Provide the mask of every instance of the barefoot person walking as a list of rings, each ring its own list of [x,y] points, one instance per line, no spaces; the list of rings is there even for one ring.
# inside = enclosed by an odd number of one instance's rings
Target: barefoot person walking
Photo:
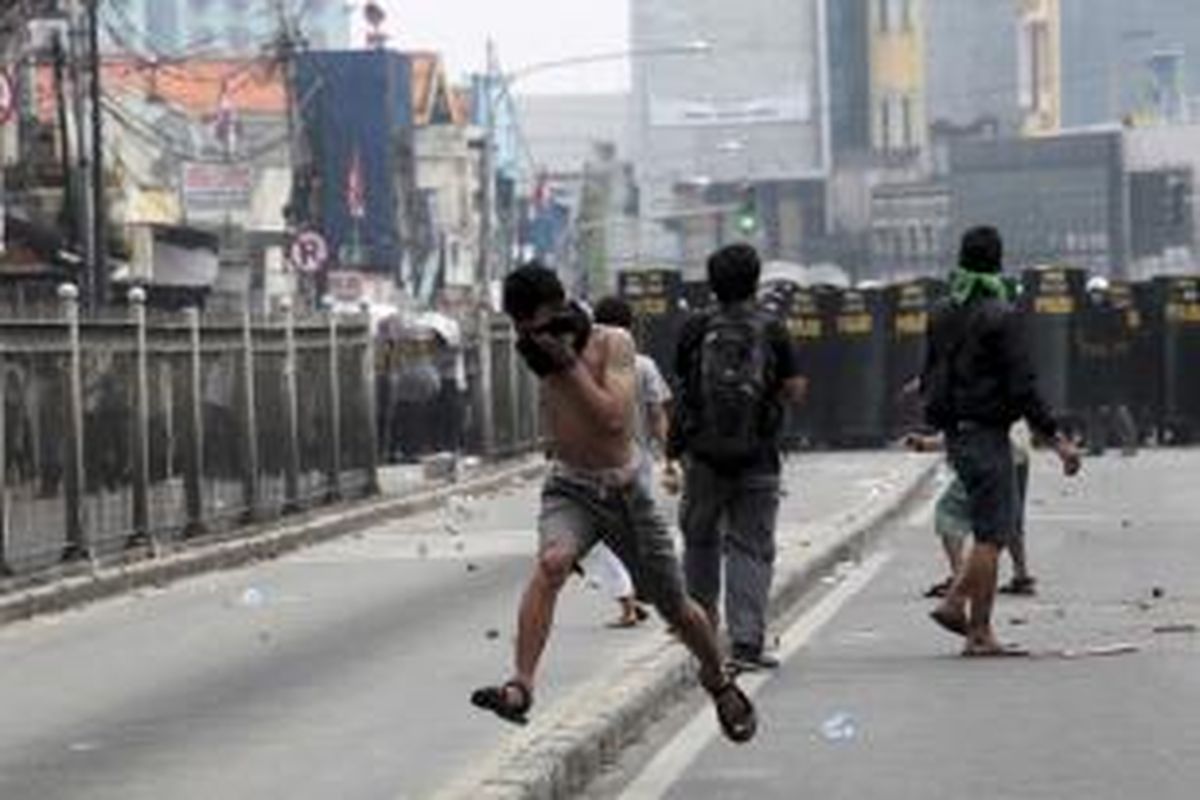
[[[634,573],[635,581],[700,662],[700,682],[711,696],[724,734],[735,742],[747,742],[756,732],[756,714],[750,700],[724,671],[716,635],[705,612],[685,594],[680,568],[668,530],[644,486],[636,480],[640,454],[633,438],[636,375],[634,343],[624,330],[592,325],[585,311],[568,303],[556,273],[534,262],[511,272],[504,284],[504,308],[518,329],[517,349],[528,367],[539,376],[554,462],[543,488],[539,521],[540,548],[519,609],[514,674],[503,684],[481,688],[472,695],[472,703],[509,721],[523,724],[533,703],[536,671],[551,629],[556,600],[575,563],[599,541],[604,540]]]
[[[951,273],[951,296],[936,307],[930,322],[927,359],[921,382],[928,422],[945,433],[948,457],[965,490],[974,542],[945,599],[931,615],[940,626],[966,638],[964,656],[1008,655],[1020,652],[999,644],[990,622],[996,591],[999,553],[1012,542],[1017,524],[1017,490],[1010,433],[1013,423],[1024,417],[1035,433],[1052,443],[1068,477],[1078,473],[1081,459],[1073,444],[1059,433],[1049,409],[1037,391],[1035,376],[1021,336],[1020,320],[1009,301],[1009,287],[1001,278],[1003,246],[997,230],[978,226],[963,236],[958,268]]]

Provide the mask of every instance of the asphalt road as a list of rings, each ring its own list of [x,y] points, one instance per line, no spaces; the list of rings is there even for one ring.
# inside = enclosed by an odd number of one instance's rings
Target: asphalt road
[[[426,797],[490,752],[512,730],[467,706],[470,688],[503,677],[508,669],[516,603],[533,551],[537,485],[525,485],[495,497],[477,500],[455,514],[431,514],[380,527],[273,562],[198,579],[0,630],[0,797],[4,800],[162,800],[276,798],[295,800]],[[641,637],[663,637],[660,625],[632,632],[605,629],[616,608],[601,594],[576,580],[564,595],[539,694],[539,708],[548,709]],[[803,457],[789,467],[789,514],[815,521],[840,516],[879,489],[878,475],[896,466],[896,453]]]
[[[588,793],[591,798],[884,798],[1063,799],[1194,798],[1200,785],[1200,636],[1187,626],[1200,625],[1200,451],[1158,451],[1125,460],[1115,455],[1086,462],[1084,477],[1072,485],[1054,473],[1041,455],[1031,497],[1029,542],[1041,594],[1037,598],[1001,600],[997,617],[1002,638],[1029,646],[1044,657],[980,661],[958,657],[958,641],[929,624],[920,591],[941,576],[928,503],[900,522],[879,553],[845,575],[784,634],[784,644],[795,648],[780,672],[759,686],[762,727],[756,743],[739,749],[714,739],[708,709],[697,705],[663,723],[645,745],[630,752]],[[1137,653],[1062,659],[1061,652],[1132,643]]]

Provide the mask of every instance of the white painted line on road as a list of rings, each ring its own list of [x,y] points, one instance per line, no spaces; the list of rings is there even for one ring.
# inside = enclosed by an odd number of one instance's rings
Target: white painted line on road
[[[620,795],[620,800],[657,800],[665,795],[712,740],[720,734],[708,704],[694,715],[676,737],[660,750],[640,774]],[[834,618],[842,608],[868,585],[892,557],[890,553],[875,553],[854,570],[845,574],[844,579],[812,608],[795,621],[783,634],[778,655],[786,664]],[[749,696],[756,696],[772,677],[770,672],[742,677],[741,685]]]

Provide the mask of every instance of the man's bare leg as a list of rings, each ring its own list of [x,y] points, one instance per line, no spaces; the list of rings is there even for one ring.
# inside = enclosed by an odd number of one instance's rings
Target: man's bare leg
[[[711,695],[717,715],[726,736],[736,742],[750,741],[757,728],[757,717],[753,704],[725,671],[717,635],[709,616],[700,604],[686,597],[676,610],[659,608],[660,613],[669,614],[669,619],[681,640],[700,663],[699,681]]]
[[[1015,536],[1008,547],[1013,567],[1013,577],[1017,580],[1030,580],[1030,575],[1028,569],[1025,544],[1023,536]]]
[[[963,539],[952,536],[943,536],[941,538],[944,551],[953,581],[957,576],[961,574],[963,566]]]
[[[548,640],[553,621],[558,596],[570,575],[577,558],[576,549],[567,544],[555,543],[546,547],[539,556],[520,603],[518,618],[518,628],[515,655],[515,680],[532,693],[538,665]]]
[[[716,633],[709,616],[697,602],[689,598],[684,601],[679,611],[671,621],[681,640],[688,649],[700,662],[700,681],[706,688],[713,689],[719,687],[725,678],[722,657]]]
[[[966,652],[970,654],[987,654],[999,652],[1003,650],[994,633],[991,622],[996,590],[1000,547],[990,543],[976,541],[968,559],[967,572],[971,575],[969,627],[967,639]]]
[[[974,593],[975,576],[972,571],[972,561],[970,555],[963,563],[960,549],[959,554],[960,566],[955,572],[949,589],[941,603],[930,613],[930,617],[938,624],[949,631],[964,637],[968,635],[969,623],[967,612],[967,603]]]

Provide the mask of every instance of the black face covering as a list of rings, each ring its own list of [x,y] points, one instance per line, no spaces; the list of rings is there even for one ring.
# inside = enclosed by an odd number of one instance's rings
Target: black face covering
[[[544,333],[555,337],[569,335],[576,353],[582,353],[590,338],[593,325],[592,320],[586,309],[576,301],[571,301],[563,310],[555,314],[549,321],[539,328],[538,333]]]

